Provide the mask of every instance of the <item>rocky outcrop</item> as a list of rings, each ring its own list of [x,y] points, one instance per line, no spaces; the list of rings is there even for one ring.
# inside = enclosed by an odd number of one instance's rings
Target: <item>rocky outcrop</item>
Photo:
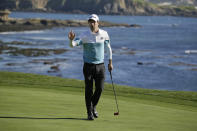
[[[45,8],[48,2],[48,0],[32,0],[32,2],[33,8],[37,9],[41,9],[45,10],[47,8]]]
[[[1,0],[0,3],[0,10],[8,9],[15,10],[46,10],[46,8],[45,8],[49,0]]]
[[[55,20],[37,19],[9,19],[7,20],[0,20],[0,32],[11,31],[18,31],[33,30],[37,30],[46,29],[54,27],[75,27],[88,26],[88,22],[85,20]],[[100,26],[105,27],[119,26],[126,27],[140,27],[142,26],[133,24],[135,25],[122,24],[112,23],[104,21],[101,21],[100,24]]]

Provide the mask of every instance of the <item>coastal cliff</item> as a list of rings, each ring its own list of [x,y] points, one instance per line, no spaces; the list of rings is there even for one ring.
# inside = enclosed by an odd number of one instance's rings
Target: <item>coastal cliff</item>
[[[194,2],[192,3],[196,3],[196,0],[184,0],[181,5],[180,3],[182,2],[177,2],[178,4],[174,4],[175,2],[177,0],[172,0],[175,1],[170,6],[168,1],[166,0],[160,0],[160,3],[156,1],[152,0],[54,0],[14,0],[1,0],[0,3],[0,10],[8,9],[12,10],[21,11],[44,11],[55,12],[76,13],[81,13],[92,14],[90,13],[117,15],[142,15],[146,16],[159,15],[184,16],[193,17],[197,17],[197,9],[189,3]],[[165,5],[166,2],[168,2],[168,5]],[[187,3],[189,4],[183,4],[185,3],[183,2]],[[150,3],[150,2],[154,2],[155,3]],[[183,6],[183,5],[187,5],[188,6]]]

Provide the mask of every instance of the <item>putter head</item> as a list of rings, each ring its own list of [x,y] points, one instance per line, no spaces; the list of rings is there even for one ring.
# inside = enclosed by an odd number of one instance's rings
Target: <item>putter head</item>
[[[119,112],[115,112],[114,115],[115,117],[115,115],[119,115]]]

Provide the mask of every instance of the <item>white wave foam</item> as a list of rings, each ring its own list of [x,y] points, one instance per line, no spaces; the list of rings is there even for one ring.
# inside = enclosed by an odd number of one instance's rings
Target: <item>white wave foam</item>
[[[5,34],[3,35],[12,34],[31,34],[29,33],[34,34],[43,33],[45,31],[36,30],[38,31],[22,31],[16,32],[18,31],[8,32],[1,32],[0,34]]]
[[[185,53],[188,54],[197,53],[197,50],[185,50]]]
[[[34,31],[23,31],[23,33],[32,33],[30,34],[34,33],[36,34],[39,33],[44,33],[46,31],[40,30],[36,30]]]
[[[50,41],[54,40],[58,41],[61,40],[65,40],[65,38],[63,37],[31,37],[28,39],[39,40],[52,40]]]
[[[157,5],[164,6],[168,6],[173,4],[170,2],[162,2],[164,3],[160,3]]]

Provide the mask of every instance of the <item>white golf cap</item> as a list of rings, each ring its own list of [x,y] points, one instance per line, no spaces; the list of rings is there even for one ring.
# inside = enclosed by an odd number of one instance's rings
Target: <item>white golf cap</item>
[[[99,17],[95,14],[91,14],[88,19],[89,20],[99,21]]]

